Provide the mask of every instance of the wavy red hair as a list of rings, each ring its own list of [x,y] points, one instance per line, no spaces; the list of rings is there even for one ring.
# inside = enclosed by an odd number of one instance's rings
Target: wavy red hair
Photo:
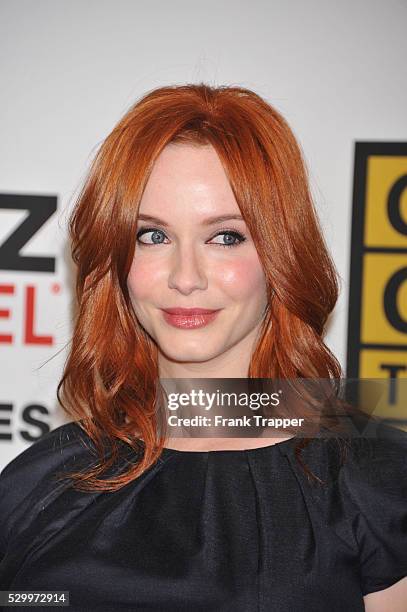
[[[127,279],[134,254],[139,204],[155,160],[166,145],[173,142],[213,146],[223,165],[238,204],[255,244],[266,275],[270,299],[260,338],[254,351],[248,374],[248,378],[340,378],[342,374],[339,362],[323,341],[325,326],[338,298],[338,277],[324,240],[310,191],[306,168],[300,148],[288,124],[277,110],[251,90],[233,86],[213,87],[202,83],[157,88],[138,100],[117,124],[98,150],[69,220],[73,259],[77,266],[76,292],[78,307],[71,348],[57,392],[58,399],[68,415],[78,422],[94,443],[99,455],[99,462],[85,471],[70,474],[77,488],[84,490],[117,490],[139,476],[159,458],[165,441],[156,439],[155,404],[158,375],[157,347],[137,321],[129,297]],[[139,436],[143,441],[144,452],[136,464],[129,463],[127,471],[109,478],[102,477],[118,456],[118,448],[121,443],[140,451]],[[303,437],[295,449],[300,463],[300,452],[310,441]],[[105,456],[107,446],[112,452]]]

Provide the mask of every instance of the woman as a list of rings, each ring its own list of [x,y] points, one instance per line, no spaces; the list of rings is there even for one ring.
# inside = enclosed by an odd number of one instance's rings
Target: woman
[[[73,257],[78,266],[77,291],[79,306],[70,353],[57,395],[73,422],[52,431],[13,460],[1,474],[0,582],[3,590],[70,591],[70,610],[277,611],[407,610],[407,560],[406,437],[352,439],[345,461],[342,439],[315,437],[210,438],[161,436],[158,407],[162,405],[157,381],[174,380],[178,390],[188,391],[191,379],[340,379],[340,365],[323,342],[324,327],[338,297],[337,276],[320,231],[299,146],[283,117],[255,93],[239,87],[211,87],[204,84],[157,88],[132,107],[101,146],[70,219]]]

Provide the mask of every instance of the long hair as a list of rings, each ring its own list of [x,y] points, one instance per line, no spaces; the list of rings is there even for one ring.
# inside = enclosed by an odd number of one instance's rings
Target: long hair
[[[254,240],[267,282],[269,302],[261,333],[251,359],[248,378],[304,378],[339,379],[342,373],[339,362],[323,341],[325,325],[338,297],[338,276],[324,240],[310,191],[306,167],[301,150],[288,124],[278,111],[250,89],[234,86],[213,87],[203,83],[161,87],[149,92],[134,104],[100,146],[69,219],[69,231],[72,247],[72,257],[77,266],[76,292],[78,307],[70,350],[57,391],[58,398],[66,413],[78,423],[94,443],[100,460],[88,470],[69,474],[77,488],[83,490],[117,490],[139,476],[159,458],[165,441],[156,439],[155,408],[158,375],[157,346],[138,322],[130,301],[127,279],[134,255],[139,204],[154,163],[163,148],[170,143],[212,145],[220,158],[242,215]],[[140,437],[144,443],[140,461],[127,464],[128,470],[107,479],[105,473],[114,463],[121,445],[140,451]],[[304,437],[298,444],[295,455],[302,465],[300,452],[310,441]]]

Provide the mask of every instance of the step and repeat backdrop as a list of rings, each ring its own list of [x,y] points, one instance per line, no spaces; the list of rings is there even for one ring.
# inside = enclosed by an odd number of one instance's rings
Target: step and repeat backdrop
[[[377,384],[381,391],[379,399],[375,397],[373,384],[360,385],[360,404],[367,410],[374,408],[375,415],[402,429],[407,431],[407,142],[355,142],[351,242],[350,283],[347,331],[347,378],[369,380],[376,379],[387,380],[386,393],[382,384]]]
[[[342,6],[315,1],[313,11],[295,0],[239,4],[241,15],[231,29],[230,18],[236,4],[207,2],[198,11],[160,2],[160,11],[146,3],[120,2],[89,3],[78,1],[55,3],[40,0],[34,4],[4,1],[0,9],[0,46],[2,82],[0,162],[0,469],[48,431],[67,421],[55,395],[69,347],[75,311],[75,271],[65,230],[69,211],[95,151],[128,107],[147,91],[161,85],[203,81],[213,85],[236,84],[252,88],[274,105],[287,119],[302,146],[321,223],[342,280],[341,295],[329,325],[326,342],[340,360],[347,378],[388,380],[388,392],[373,398],[372,385],[360,400],[374,406],[376,414],[407,431],[407,175],[407,87],[402,77],[407,44],[404,31],[407,6],[394,0],[374,6],[367,0]]]

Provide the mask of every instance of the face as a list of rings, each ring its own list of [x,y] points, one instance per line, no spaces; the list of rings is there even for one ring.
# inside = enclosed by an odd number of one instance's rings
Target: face
[[[184,144],[170,144],[164,149],[154,165],[140,204],[135,253],[127,282],[134,310],[139,322],[157,344],[159,353],[159,364],[174,376],[174,364],[192,365],[191,371],[201,372],[197,364],[210,364],[218,373],[228,363],[248,363],[267,305],[266,280],[260,260],[216,151],[210,145],[198,147]],[[168,314],[164,309],[200,309],[217,311],[211,314],[187,312]],[[215,220],[226,215],[239,218]]]

